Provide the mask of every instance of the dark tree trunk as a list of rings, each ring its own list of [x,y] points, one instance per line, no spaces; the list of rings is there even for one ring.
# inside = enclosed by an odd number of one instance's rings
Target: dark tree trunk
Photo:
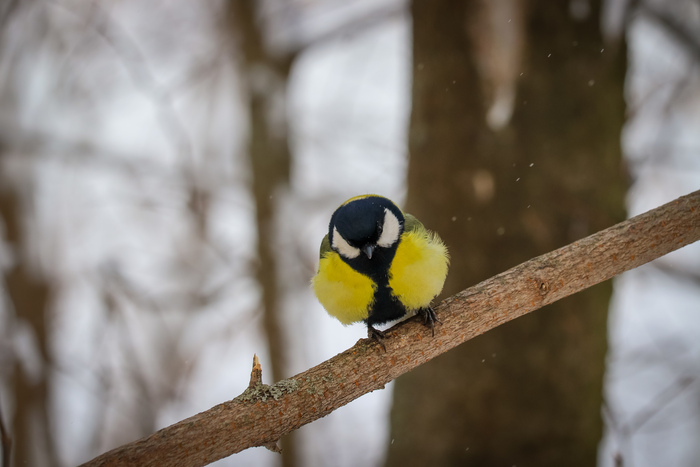
[[[237,41],[242,57],[243,72],[248,78],[250,132],[248,149],[251,171],[251,189],[255,202],[258,237],[257,246],[258,261],[256,275],[262,290],[262,324],[268,340],[271,366],[271,381],[277,381],[288,376],[286,363],[287,345],[280,313],[278,274],[279,276],[279,263],[276,253],[278,239],[275,235],[275,224],[279,203],[276,196],[285,194],[288,187],[291,159],[288,143],[286,121],[277,122],[272,110],[277,99],[286,100],[286,90],[290,69],[295,58],[294,54],[277,56],[266,50],[263,31],[257,15],[260,5],[251,0],[229,0],[228,13],[230,32]],[[282,466],[293,467],[297,464],[297,450],[292,433],[282,439]],[[269,79],[267,83],[261,80],[261,74]]]
[[[48,465],[58,465],[50,424],[49,405],[50,386],[49,369],[52,359],[48,336],[51,284],[30,268],[26,252],[27,235],[22,228],[22,200],[16,190],[6,186],[0,189],[0,226],[4,228],[6,242],[16,251],[16,262],[6,270],[4,279],[8,302],[12,311],[11,329],[7,331],[8,335],[21,325],[26,326],[37,347],[37,355],[40,359],[39,370],[36,374],[31,374],[19,358],[14,358],[10,384],[14,405],[11,437],[14,465],[31,465],[37,463]]]
[[[484,100],[466,25],[478,2],[414,0],[412,7],[414,24],[413,107],[411,119],[408,209],[446,241],[454,259],[444,294],[450,294],[515,265],[622,220],[624,187],[619,140],[624,117],[623,88],[625,58],[605,52],[599,28],[600,1],[591,1],[587,18],[573,20],[567,2],[531,1],[525,8],[525,52],[514,114],[510,126],[496,134],[486,126]],[[388,465],[463,465],[595,466],[598,443],[602,433],[601,410],[607,311],[611,288],[606,282],[483,335],[400,378],[396,384]]]

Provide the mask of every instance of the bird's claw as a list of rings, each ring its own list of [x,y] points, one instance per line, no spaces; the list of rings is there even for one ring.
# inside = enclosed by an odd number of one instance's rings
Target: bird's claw
[[[429,306],[428,307],[422,308],[418,310],[418,314],[422,317],[425,325],[430,327],[433,338],[435,334],[434,328],[436,322],[442,324],[438,318],[433,308]]]
[[[368,338],[378,343],[382,347],[385,352],[387,351],[386,347],[384,343],[384,338],[386,337],[386,333],[377,329],[370,325],[368,325]]]

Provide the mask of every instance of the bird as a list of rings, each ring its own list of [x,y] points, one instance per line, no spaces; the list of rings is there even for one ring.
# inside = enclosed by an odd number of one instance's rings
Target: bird
[[[421,315],[425,325],[430,327],[433,337],[435,323],[439,321],[430,303],[442,290],[449,267],[449,254],[446,246],[437,234],[426,229],[416,217],[402,211],[387,197],[371,194],[352,197],[339,206],[331,216],[327,233],[321,243],[319,265],[316,275],[312,278],[312,287],[317,298],[328,313],[344,325],[360,322],[366,323],[369,338],[375,340],[387,351],[384,343],[385,333],[374,327],[416,314]]]

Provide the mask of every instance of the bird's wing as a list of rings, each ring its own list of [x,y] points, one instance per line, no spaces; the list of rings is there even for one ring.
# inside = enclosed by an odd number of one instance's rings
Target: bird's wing
[[[328,233],[323,239],[321,244],[320,251],[320,258],[323,258],[325,254],[326,254],[332,251],[330,243]]]
[[[410,214],[404,212],[404,232],[410,232],[418,230],[425,230],[425,228],[421,222],[417,218]]]

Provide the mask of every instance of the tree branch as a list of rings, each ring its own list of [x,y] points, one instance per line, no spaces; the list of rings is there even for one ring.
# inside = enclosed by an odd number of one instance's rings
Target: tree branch
[[[443,301],[436,309],[443,324],[437,328],[435,337],[431,337],[430,331],[415,319],[405,321],[389,329],[385,353],[375,342],[362,339],[355,346],[309,370],[270,386],[251,377],[251,386],[238,397],[161,430],[150,436],[108,452],[83,465],[88,466],[121,466],[131,465],[154,466],[201,466],[254,446],[271,446],[285,434],[326,415],[366,393],[383,388],[386,383],[456,346],[497,326],[646,263],[700,239],[700,190],[554,251],[533,259],[467,289]]]
[[[647,1],[639,1],[638,6],[639,10],[646,14],[658,23],[686,49],[694,58],[696,62],[700,62],[700,37],[697,33],[695,27],[677,16],[670,13],[665,9],[658,8]]]

